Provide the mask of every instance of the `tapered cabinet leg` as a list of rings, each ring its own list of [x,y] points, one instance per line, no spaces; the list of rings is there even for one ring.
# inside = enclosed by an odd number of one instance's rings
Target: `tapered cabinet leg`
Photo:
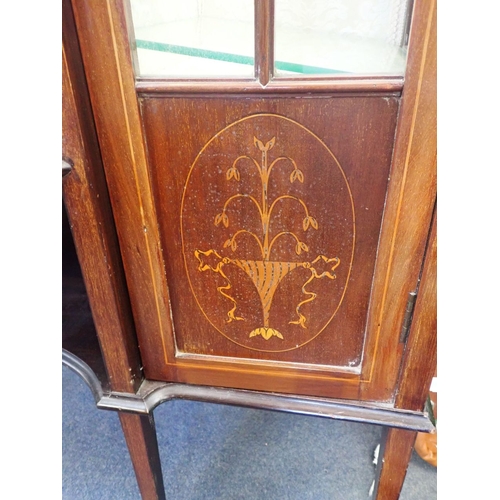
[[[377,500],[398,500],[406,474],[416,436],[416,432],[392,428],[384,430],[384,438],[382,442],[378,460],[376,485],[374,497]]]
[[[165,494],[159,452],[157,439],[153,415],[142,416],[131,414],[119,413],[120,420],[135,472],[140,490],[143,500],[165,500]]]

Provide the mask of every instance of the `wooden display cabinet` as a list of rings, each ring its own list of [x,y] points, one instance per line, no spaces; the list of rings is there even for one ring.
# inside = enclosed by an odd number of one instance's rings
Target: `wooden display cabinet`
[[[423,409],[434,368],[436,353],[435,263],[436,259],[436,5],[432,0],[414,2],[405,76],[328,76],[300,78],[274,75],[274,1],[255,0],[255,78],[173,79],[139,77],[130,6],[121,0],[63,0],[63,156],[72,168],[63,180],[64,197],[102,354],[101,363],[76,340],[66,341],[65,362],[87,378],[100,408],[118,409],[143,498],[164,498],[152,411],[156,405],[175,396],[382,424],[388,428],[378,474],[377,499],[398,499],[416,432],[433,429]]]

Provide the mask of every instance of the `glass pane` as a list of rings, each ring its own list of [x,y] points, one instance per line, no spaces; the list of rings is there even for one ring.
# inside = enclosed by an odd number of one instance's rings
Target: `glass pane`
[[[405,69],[407,48],[406,31],[411,0],[276,0],[275,15],[275,66],[277,75],[332,74],[381,74],[402,75]]]
[[[168,0],[130,0],[137,47],[139,66],[135,73],[142,76],[163,77],[208,77],[231,76],[252,76],[254,72],[254,0]]]

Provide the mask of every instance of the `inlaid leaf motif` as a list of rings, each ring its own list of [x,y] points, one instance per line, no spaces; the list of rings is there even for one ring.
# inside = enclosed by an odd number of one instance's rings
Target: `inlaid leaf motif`
[[[217,226],[218,226],[222,220],[223,215],[224,214],[220,213],[216,215],[214,223],[216,227]]]
[[[272,329],[268,328],[263,328],[261,329],[261,333],[262,337],[266,340],[269,340],[273,334]]]
[[[262,336],[263,339],[268,340],[272,337],[275,336],[283,340],[284,338],[282,334],[277,330],[273,328],[267,327],[261,327],[254,329],[251,333],[250,331],[249,337]]]
[[[264,152],[265,151],[266,151],[264,144],[260,140],[255,137],[254,138],[254,145],[258,147],[260,151]]]
[[[304,242],[300,242],[299,244],[301,249],[306,252],[310,251],[309,250],[309,248]]]
[[[224,211],[221,215],[222,215],[222,221],[223,225],[227,228],[229,225],[229,220],[227,215]]]
[[[302,184],[304,181],[304,177],[302,171],[299,169],[294,169],[290,175],[290,182],[292,183],[298,179]]]
[[[266,151],[270,150],[275,144],[275,138],[274,136],[271,140],[266,143],[265,147]]]
[[[238,182],[240,179],[240,174],[237,168],[236,167],[232,167],[228,169],[226,173],[226,179],[229,180],[233,178],[235,178]]]
[[[303,230],[305,231],[311,226],[315,229],[317,230],[318,228],[318,224],[315,218],[311,216],[308,216],[304,218],[303,223]]]

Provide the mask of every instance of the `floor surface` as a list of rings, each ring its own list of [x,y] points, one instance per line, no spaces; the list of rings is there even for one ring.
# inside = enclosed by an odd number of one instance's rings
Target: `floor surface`
[[[376,426],[274,412],[178,400],[161,405],[154,412],[160,449],[167,498],[177,500],[284,500],[348,500],[369,499],[369,490],[375,475],[373,452],[380,440],[381,428]],[[134,500],[141,499],[117,414],[97,409],[90,390],[76,374],[64,366],[63,371],[63,500]],[[400,500],[433,500],[437,498],[437,470],[415,454],[412,458]]]

